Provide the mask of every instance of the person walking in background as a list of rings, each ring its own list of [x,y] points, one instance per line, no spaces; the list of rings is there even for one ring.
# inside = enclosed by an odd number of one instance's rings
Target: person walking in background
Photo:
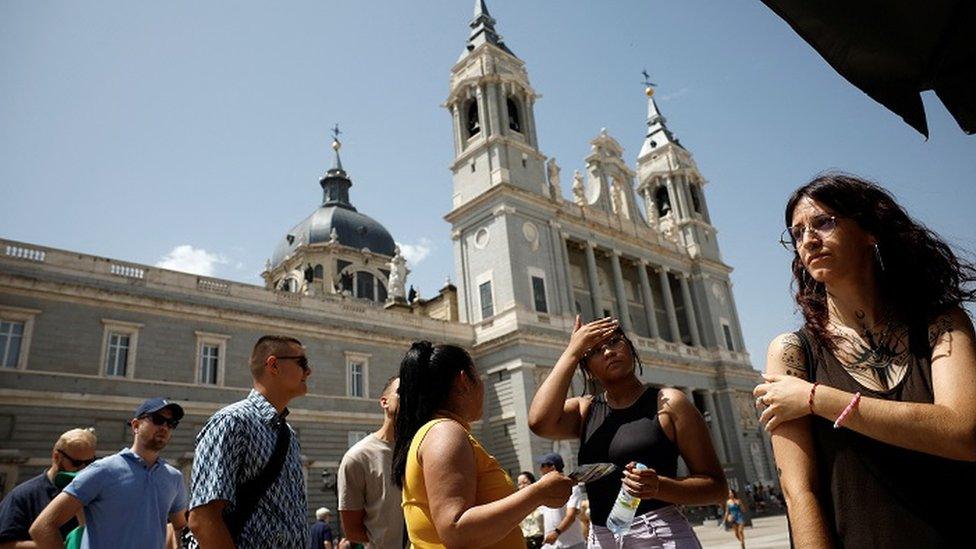
[[[182,406],[161,398],[152,398],[138,407],[129,423],[133,436],[133,446],[99,460],[84,468],[51,502],[37,518],[29,530],[39,549],[61,549],[65,544],[58,529],[84,509],[85,528],[81,544],[85,549],[114,549],[134,547],[150,549],[162,549],[166,543],[167,521],[177,530],[184,527],[187,496],[182,473],[159,457],[160,452],[165,448],[184,413]]]
[[[32,524],[42,511],[62,490],[55,485],[56,475],[61,472],[77,472],[94,462],[97,440],[93,429],[76,428],[63,433],[54,444],[51,454],[51,464],[45,472],[18,485],[5,496],[0,504],[0,549],[29,549],[37,546],[31,540],[29,530]],[[72,518],[60,527],[60,533],[63,540],[79,523]]]
[[[316,521],[310,529],[309,536],[309,549],[334,549],[334,535],[330,524],[331,512],[328,508],[322,507],[315,511]]]
[[[794,544],[798,547],[942,547],[971,545],[970,508],[950,502],[968,499],[976,480],[976,351],[973,324],[961,305],[976,300],[976,266],[958,258],[938,236],[917,222],[881,187],[850,175],[829,172],[796,189],[786,204],[783,244],[792,254],[793,285],[805,321],[801,330],[776,336],[768,348],[766,381],[753,390],[761,421],[769,431],[787,505]]]
[[[488,547],[502,549],[525,548],[525,542],[519,527],[521,520],[540,505],[561,506],[570,495],[573,481],[555,471],[517,492],[507,473],[470,433],[470,423],[483,417],[484,385],[468,353],[460,347],[420,341],[413,344],[404,357],[400,367],[399,408],[396,421],[393,468],[395,481],[403,488],[403,505],[410,541],[418,549],[441,547]]]
[[[539,549],[542,547],[544,535],[544,525],[541,511],[541,507],[537,507],[525,517],[520,524],[521,529],[528,549]],[[523,471],[517,476],[516,483],[517,490],[521,490],[536,482],[535,476],[530,471]]]
[[[545,506],[541,508],[544,522],[544,548],[549,549],[579,549],[585,545],[581,525],[578,520],[580,512],[580,505],[583,498],[581,486],[577,483],[572,489],[570,497],[564,506],[554,508]],[[539,458],[540,470],[543,475],[553,471],[563,474],[564,462],[560,454],[554,452],[543,455]]]
[[[534,396],[529,413],[529,426],[536,435],[552,439],[580,439],[578,463],[612,462],[624,471],[622,476],[609,475],[585,485],[592,512],[589,547],[618,547],[618,541],[607,527],[607,520],[622,485],[631,496],[641,499],[632,525],[619,542],[629,547],[654,547],[667,544],[679,548],[700,546],[692,528],[674,504],[702,505],[721,502],[727,489],[724,473],[714,451],[704,419],[682,391],[668,388],[661,389],[645,386],[638,376],[637,368],[642,366],[634,346],[615,319],[606,318],[583,325],[578,316],[568,346]],[[593,378],[605,389],[601,395],[567,398],[574,372],[579,367],[589,387]],[[677,460],[680,455],[690,471],[687,477],[677,478]],[[648,469],[636,470],[636,462],[645,465]]]
[[[744,534],[745,522],[744,514],[745,508],[745,504],[739,499],[735,490],[729,489],[728,499],[726,500],[723,521],[734,534],[736,538],[740,543],[741,548],[745,549],[745,532]]]
[[[304,347],[299,340],[287,336],[267,335],[259,338],[252,351],[250,360],[253,388],[245,399],[222,408],[211,417],[198,435],[191,478],[190,528],[203,549],[219,549],[239,547],[272,547],[283,549],[305,549],[308,543],[307,510],[304,474],[300,446],[293,430],[286,421],[288,402],[307,393],[307,380],[311,373]]]
[[[404,539],[404,524],[401,503],[401,490],[393,483],[392,464],[395,420],[397,412],[399,379],[394,377],[388,380],[378,401],[384,414],[384,421],[379,430],[368,435],[350,448],[342,458],[338,472],[338,496],[343,535],[352,541],[363,543],[371,542],[378,549],[393,549],[402,547]]]

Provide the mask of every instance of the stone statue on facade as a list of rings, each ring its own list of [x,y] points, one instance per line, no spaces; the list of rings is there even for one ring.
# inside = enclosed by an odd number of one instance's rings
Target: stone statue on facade
[[[585,194],[582,176],[578,169],[574,171],[572,188],[572,192],[575,203],[580,206],[585,206],[586,204]]]
[[[611,206],[612,213],[616,214],[620,214],[621,210],[621,200],[620,194],[621,190],[619,185],[617,183],[616,179],[612,179],[611,181],[609,190]]]
[[[390,272],[388,283],[388,301],[404,300],[406,295],[405,286],[407,273],[406,262],[405,258],[401,254],[400,246],[396,246],[394,255],[388,265]]]
[[[555,157],[548,159],[546,163],[548,188],[550,199],[554,201],[558,200],[561,196],[560,174],[561,168],[557,165]]]
[[[328,243],[331,244],[337,244],[338,242],[338,235],[337,231],[335,227],[332,227],[331,231],[330,232],[330,239]]]

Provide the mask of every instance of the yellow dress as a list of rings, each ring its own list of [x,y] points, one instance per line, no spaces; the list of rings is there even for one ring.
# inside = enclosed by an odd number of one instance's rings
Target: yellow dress
[[[419,549],[445,548],[437,533],[430,512],[423,470],[418,458],[419,448],[429,430],[436,424],[443,421],[456,421],[448,418],[436,418],[421,426],[411,442],[405,472],[402,499],[403,510],[409,536],[412,546]],[[459,422],[468,433],[468,438],[474,450],[477,481],[474,505],[481,505],[502,499],[514,493],[515,489],[513,482],[494,457],[487,453],[477,440],[470,434],[469,426]],[[519,525],[514,525],[513,529],[502,539],[489,547],[493,549],[524,549],[526,545]]]

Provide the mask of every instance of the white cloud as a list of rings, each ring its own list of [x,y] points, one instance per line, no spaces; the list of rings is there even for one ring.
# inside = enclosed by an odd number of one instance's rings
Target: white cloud
[[[417,244],[396,243],[400,247],[401,253],[410,265],[415,266],[425,259],[429,255],[432,250],[432,241],[428,238],[422,237]]]
[[[195,248],[187,243],[175,247],[155,264],[158,267],[205,276],[214,276],[217,265],[227,264],[228,260],[221,255],[209,252],[203,249]]]

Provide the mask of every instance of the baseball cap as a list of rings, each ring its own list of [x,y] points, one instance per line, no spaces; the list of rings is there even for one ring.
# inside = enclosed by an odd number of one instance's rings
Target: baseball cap
[[[546,453],[536,460],[540,465],[549,464],[554,466],[556,470],[561,472],[564,467],[564,462],[562,457],[560,454],[553,452],[549,453]]]
[[[182,407],[174,402],[170,401],[166,399],[157,397],[149,399],[144,402],[136,409],[133,417],[138,418],[145,415],[154,413],[166,408],[170,409],[173,414],[173,419],[180,420],[184,415],[184,411]]]

